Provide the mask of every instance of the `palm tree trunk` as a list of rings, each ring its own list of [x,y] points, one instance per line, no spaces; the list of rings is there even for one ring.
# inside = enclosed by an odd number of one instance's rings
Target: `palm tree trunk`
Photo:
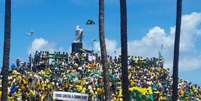
[[[2,79],[2,94],[1,101],[8,101],[7,93],[8,91],[8,76],[9,62],[10,48],[10,44],[11,28],[11,0],[6,0],[5,5],[5,25],[4,40],[4,44],[3,57],[3,61],[2,76],[3,76]]]
[[[120,6],[121,22],[121,60],[122,68],[121,66],[122,70],[122,85],[123,101],[129,101],[129,100],[130,96],[129,98],[128,88],[129,84],[128,77],[128,57],[127,42],[127,9],[126,0],[120,0]]]
[[[172,97],[172,101],[177,101],[178,97],[178,70],[179,56],[180,40],[181,25],[181,21],[182,17],[181,19],[182,13],[182,0],[177,0],[177,7],[176,22],[176,29],[175,38],[174,49],[174,53],[173,68],[173,82],[172,89],[173,87]]]
[[[104,28],[104,0],[99,0],[99,37],[100,43],[101,55],[101,59],[103,70],[104,86],[105,96],[105,100],[103,101],[111,101],[109,81],[108,65],[107,58],[106,45],[105,41]]]

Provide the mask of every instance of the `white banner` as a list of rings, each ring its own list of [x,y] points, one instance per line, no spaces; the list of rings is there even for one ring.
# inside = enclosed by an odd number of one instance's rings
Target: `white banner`
[[[55,91],[53,93],[53,99],[56,100],[71,101],[88,101],[88,96],[90,95],[86,94],[74,93],[69,92]]]

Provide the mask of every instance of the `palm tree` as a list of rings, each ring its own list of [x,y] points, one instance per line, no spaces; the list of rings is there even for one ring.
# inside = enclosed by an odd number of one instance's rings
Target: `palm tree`
[[[11,31],[11,0],[6,0],[5,5],[5,25],[4,40],[3,58],[3,63],[2,74],[1,72],[2,76],[2,94],[1,101],[8,101],[8,96],[7,98],[8,93],[7,95],[8,89],[7,90],[8,86],[7,88],[8,84],[8,75],[9,63],[10,47],[10,37],[11,33],[10,35]]]
[[[101,55],[101,59],[103,71],[104,85],[105,96],[105,100],[103,101],[111,101],[110,91],[109,80],[108,65],[107,58],[106,45],[105,41],[104,28],[104,0],[99,0],[99,37],[100,43]]]
[[[182,17],[181,19],[182,13],[182,0],[177,0],[177,7],[176,22],[176,27],[175,38],[174,49],[174,53],[173,68],[173,82],[172,89],[173,87],[172,97],[172,101],[177,101],[178,97],[178,70],[179,56],[180,40],[181,25],[181,21]]]
[[[128,79],[128,57],[127,42],[127,9],[126,0],[120,0],[120,6],[121,22],[121,60],[122,68],[121,66],[122,70],[122,83],[123,99],[125,101],[129,101],[129,97],[128,88],[129,84]]]

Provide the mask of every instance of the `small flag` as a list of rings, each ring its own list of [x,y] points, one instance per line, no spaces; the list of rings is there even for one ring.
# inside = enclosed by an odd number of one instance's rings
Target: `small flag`
[[[93,20],[89,19],[88,19],[86,23],[86,25],[94,25],[95,23]]]

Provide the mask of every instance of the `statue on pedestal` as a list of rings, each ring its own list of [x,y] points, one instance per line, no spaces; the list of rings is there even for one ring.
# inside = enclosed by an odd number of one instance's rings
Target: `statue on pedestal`
[[[82,43],[83,34],[83,30],[80,26],[76,26],[75,34],[75,38],[74,43]]]
[[[75,39],[73,43],[72,44],[72,52],[77,53],[77,52],[81,52],[82,47],[83,48],[82,44],[83,34],[83,30],[80,26],[76,26],[75,33]]]

